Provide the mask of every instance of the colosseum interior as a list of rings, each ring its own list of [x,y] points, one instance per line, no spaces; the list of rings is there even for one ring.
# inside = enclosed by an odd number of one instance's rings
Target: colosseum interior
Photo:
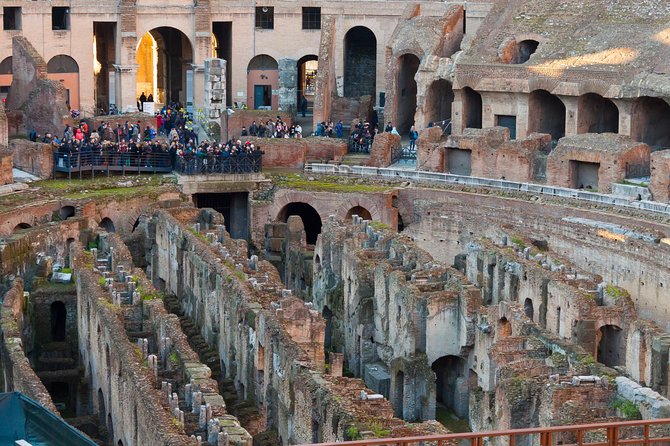
[[[39,1],[3,0],[0,51],[0,393],[0,445],[257,446],[311,444],[516,446],[670,444],[670,299],[670,171],[670,7],[667,1],[575,0],[368,1],[313,2],[202,0]],[[269,138],[247,133],[250,125],[276,119],[304,129],[304,137]],[[159,132],[174,115],[186,119],[200,148],[189,158],[189,136]],[[123,152],[120,131],[128,121],[146,130],[138,152]],[[212,154],[212,139],[235,146],[237,139],[249,142],[228,158]],[[82,144],[67,142],[69,128],[84,128]],[[343,134],[322,135],[329,122],[340,123]],[[12,393],[21,394],[23,409],[8,404]]]

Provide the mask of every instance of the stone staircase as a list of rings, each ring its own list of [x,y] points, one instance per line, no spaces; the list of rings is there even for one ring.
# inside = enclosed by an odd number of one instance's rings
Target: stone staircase
[[[342,157],[341,164],[351,166],[363,165],[367,165],[369,158],[370,160],[370,155],[367,153],[349,153]]]

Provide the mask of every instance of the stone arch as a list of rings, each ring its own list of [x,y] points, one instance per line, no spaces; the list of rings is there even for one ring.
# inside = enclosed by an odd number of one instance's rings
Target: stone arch
[[[300,217],[303,223],[305,230],[307,244],[314,245],[316,242],[318,236],[321,232],[322,226],[322,220],[316,209],[309,204],[304,202],[292,202],[287,204],[281,209],[277,215],[276,220],[286,222],[291,215],[296,215]]]
[[[469,87],[464,87],[462,90],[462,99],[463,109],[462,113],[463,117],[463,128],[482,128],[482,118],[483,104],[481,95],[476,91]]]
[[[75,59],[70,56],[61,54],[53,57],[47,62],[47,68],[48,78],[60,81],[66,89],[67,102],[71,108],[79,109],[79,66]]]
[[[114,222],[108,217],[106,217],[100,220],[98,227],[110,233],[116,232],[115,231],[115,227]]]
[[[30,224],[23,222],[21,222],[14,227],[13,232],[16,232],[22,230],[28,229],[32,227]]]
[[[176,27],[171,26],[156,26],[137,34],[138,38],[135,56],[135,61],[138,66],[136,78],[136,99],[144,93],[147,100],[150,94],[155,102],[180,102],[185,105],[189,97],[193,95],[193,91],[187,91],[186,73],[194,59],[194,45],[188,35]]]
[[[512,332],[512,327],[510,322],[507,318],[503,316],[498,321],[496,334],[498,339],[502,339],[511,336]]]
[[[499,57],[502,63],[509,64],[525,64],[536,51],[540,43],[540,38],[520,36],[519,37],[506,40],[501,45],[498,52]]]
[[[297,100],[298,110],[300,110],[301,99],[301,95],[304,95],[307,100],[308,104],[312,103],[313,104],[316,91],[316,76],[318,69],[318,56],[314,54],[308,54],[300,58],[297,62],[297,72],[298,76],[297,83]]]
[[[664,99],[646,96],[643,96],[636,99],[632,105],[631,116],[631,138],[637,141],[644,142],[656,150],[666,149],[670,148],[670,106]]]
[[[340,221],[344,221],[349,222],[353,214],[349,214],[349,211],[354,208],[362,208],[369,211],[370,215],[370,220],[378,221],[382,221],[382,215],[376,202],[372,199],[366,196],[359,196],[357,197],[353,196],[340,206],[335,214],[337,219]]]
[[[377,40],[373,31],[364,26],[356,26],[349,29],[346,33],[344,39],[344,86],[344,97],[359,97],[363,95],[372,95],[374,100],[376,93],[376,72]]]
[[[65,220],[71,217],[75,216],[76,211],[75,207],[70,205],[62,206],[59,210],[59,217],[61,220]]]
[[[462,418],[468,418],[469,412],[468,372],[467,367],[467,363],[463,358],[456,356],[449,355],[438,358],[430,367],[436,375],[436,402],[439,410],[440,408],[451,409],[458,416]]]
[[[50,317],[51,337],[52,341],[59,342],[65,341],[66,333],[67,310],[64,303],[58,300],[51,303],[50,308]]]
[[[447,121],[451,122],[452,110],[452,106],[454,99],[454,94],[451,82],[445,79],[438,79],[431,83],[426,94],[424,106],[425,122],[432,123]]]
[[[270,107],[274,109],[278,106],[278,99],[274,92],[278,90],[279,84],[278,63],[274,58],[266,54],[259,54],[252,58],[247,65],[247,73],[248,105],[250,109],[258,109],[264,107]]]
[[[372,217],[370,211],[369,211],[365,208],[359,205],[352,207],[347,213],[345,218],[346,222],[352,219],[353,215],[357,215],[365,220],[372,220]]]
[[[9,56],[0,61],[0,75],[12,75],[13,71],[12,64],[12,56]]]
[[[599,327],[597,334],[597,343],[596,360],[601,363],[609,367],[625,365],[626,361],[626,347],[625,332],[618,325],[607,324]]]
[[[618,133],[619,127],[619,109],[613,101],[595,93],[588,93],[579,97],[578,104],[578,120],[577,133]]]
[[[418,86],[415,78],[420,64],[420,58],[410,52],[398,56],[396,64],[396,87],[395,92],[397,105],[396,120],[395,125],[399,133],[403,134],[408,132],[410,128],[414,123],[417,104],[417,96]]]
[[[536,90],[531,92],[528,99],[529,133],[547,133],[551,135],[552,140],[556,141],[565,136],[566,116],[566,109],[565,105],[561,99],[545,90]]]

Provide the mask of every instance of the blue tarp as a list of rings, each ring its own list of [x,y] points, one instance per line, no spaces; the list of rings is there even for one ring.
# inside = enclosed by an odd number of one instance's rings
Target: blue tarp
[[[22,439],[34,446],[93,446],[97,444],[68,424],[61,418],[38,403],[19,392],[0,393],[0,446],[15,446],[15,441]]]

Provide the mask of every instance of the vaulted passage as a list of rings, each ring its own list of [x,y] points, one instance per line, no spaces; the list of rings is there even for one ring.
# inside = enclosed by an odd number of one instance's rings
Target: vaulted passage
[[[621,365],[625,365],[626,349],[625,337],[622,329],[615,325],[605,325],[599,329],[597,336],[598,338],[597,361],[607,366],[612,367]]]
[[[640,97],[634,103],[632,109],[632,121],[631,136],[634,140],[643,142],[651,146],[653,150],[660,150],[670,148],[670,105],[665,101],[659,98],[647,97]]]
[[[562,101],[556,96],[544,90],[536,90],[531,93],[529,97],[529,132],[534,133],[547,133],[551,135],[553,142],[565,136],[566,108]]]
[[[444,356],[434,361],[431,367],[436,376],[436,418],[445,424],[448,424],[450,429],[454,431],[460,431],[467,430],[467,422],[459,428],[455,428],[451,425],[454,420],[454,416],[467,421],[469,414],[469,389],[467,364],[464,359],[456,356]]]
[[[99,222],[99,227],[103,229],[107,232],[111,233],[115,232],[115,226],[113,222],[110,218],[104,218]]]
[[[306,203],[300,202],[292,202],[283,207],[277,215],[276,221],[287,222],[289,216],[296,215],[300,217],[303,223],[305,230],[307,244],[313,245],[316,243],[317,237],[321,232],[322,226],[322,221],[317,211],[313,207]]]
[[[594,93],[590,93],[580,96],[578,104],[578,133],[618,133],[619,127],[619,111],[616,105],[610,100]]]
[[[193,195],[193,199],[197,208],[211,208],[219,212],[223,215],[226,229],[230,234],[232,238],[241,239],[247,239],[249,236],[249,223],[248,192],[237,192],[233,193],[202,193]]]
[[[414,119],[417,101],[416,97],[417,93],[417,84],[415,77],[419,67],[420,61],[418,57],[412,54],[405,54],[398,59],[396,83],[397,107],[397,121],[396,126],[401,135],[408,132],[410,128],[414,123]]]
[[[426,104],[425,111],[427,122],[438,123],[442,123],[440,126],[444,128],[451,122],[452,104],[454,99],[454,94],[451,83],[443,78],[434,82],[430,85],[426,99]]]
[[[348,211],[346,216],[346,220],[349,221],[354,216],[352,215],[357,215],[365,220],[372,220],[372,217],[370,212],[365,208],[361,206],[355,206]]]
[[[372,95],[374,100],[376,89],[376,48],[377,44],[375,35],[371,30],[363,26],[356,26],[348,31],[345,36],[344,43],[344,93],[345,97],[358,97],[364,95]]]
[[[482,128],[482,98],[480,94],[474,90],[466,86],[462,91],[463,111],[463,121],[465,128]]]

